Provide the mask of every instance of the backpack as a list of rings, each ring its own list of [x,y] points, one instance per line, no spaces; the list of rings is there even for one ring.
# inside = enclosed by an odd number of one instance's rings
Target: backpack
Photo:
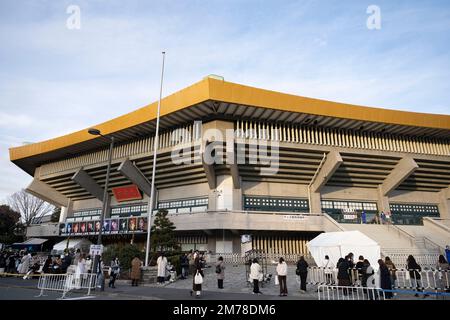
[[[220,265],[216,265],[216,268],[215,273],[220,274],[222,270],[221,271],[221,266]]]

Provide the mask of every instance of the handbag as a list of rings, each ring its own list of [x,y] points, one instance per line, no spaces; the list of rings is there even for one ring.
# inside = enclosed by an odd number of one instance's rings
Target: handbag
[[[197,272],[194,278],[194,284],[198,285],[203,283],[203,278],[199,272],[197,270]]]
[[[258,281],[261,281],[259,282],[263,281],[263,274],[261,271],[258,275]]]
[[[279,285],[279,281],[278,276],[275,276],[275,285]]]

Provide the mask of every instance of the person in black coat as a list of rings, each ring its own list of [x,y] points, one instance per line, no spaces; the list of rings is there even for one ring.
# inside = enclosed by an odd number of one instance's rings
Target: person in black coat
[[[422,292],[423,290],[421,286],[421,274],[420,276],[421,269],[420,265],[416,262],[415,258],[411,255],[409,255],[407,259],[407,270],[409,271],[410,277],[410,278],[415,280],[417,289],[417,291]],[[416,292],[415,296],[417,297],[419,296]],[[427,294],[424,297],[430,296]]]
[[[349,264],[347,260],[342,258],[340,258],[337,265],[338,269],[338,273],[337,277],[338,281],[338,286],[349,286],[351,285],[350,281],[349,270]],[[344,295],[347,295],[347,288],[343,290]]]
[[[16,267],[16,256],[12,254],[9,257],[8,267],[7,265],[8,270],[6,270],[10,273],[15,273],[17,272]]]
[[[300,290],[304,292],[306,292],[306,282],[308,270],[308,264],[302,255],[297,263],[298,276],[299,274],[300,278]]]
[[[182,255],[181,255],[180,259],[181,271],[182,271],[181,275],[181,279],[186,279],[189,271],[189,261],[187,253],[186,253]]]
[[[62,260],[61,269],[61,273],[66,273],[67,271],[67,270],[71,264],[72,260],[72,257],[68,254],[66,254]]]
[[[392,287],[390,273],[388,268],[382,259],[379,259],[378,261],[380,273],[380,288],[388,290],[392,290]],[[392,292],[385,292],[385,298],[390,300],[393,296]]]
[[[49,255],[44,263],[42,270],[42,273],[51,273],[51,266],[53,262],[52,257],[53,256]]]
[[[194,261],[195,270],[193,273],[193,289],[190,291],[191,297],[194,291],[196,292],[196,297],[199,297],[201,294],[202,288],[202,284],[195,284],[195,277],[197,273],[198,272],[204,279],[204,275],[202,267],[203,267],[202,259],[201,259],[200,255],[197,255]]]
[[[360,282],[361,284],[363,272],[362,270],[364,266],[364,258],[361,254],[358,259],[358,261],[355,266],[355,268],[357,271],[358,275],[358,279]]]

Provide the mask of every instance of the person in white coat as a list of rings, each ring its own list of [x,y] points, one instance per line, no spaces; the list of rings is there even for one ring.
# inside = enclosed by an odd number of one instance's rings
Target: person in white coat
[[[280,256],[279,261],[279,262],[276,269],[277,274],[280,288],[280,292],[279,296],[287,296],[288,291],[287,290],[286,280],[287,276],[287,265],[283,258],[281,257]]]
[[[18,272],[20,274],[26,274],[29,270],[30,264],[32,259],[31,254],[32,253],[27,253],[29,254],[26,254],[22,257],[20,265]]]
[[[75,277],[76,289],[80,289],[81,285],[81,281],[82,275],[86,273],[86,265],[85,254],[80,254],[77,260],[78,260],[76,266]]]
[[[253,280],[253,284],[254,286],[253,290],[253,294],[262,294],[262,293],[259,289],[259,281],[262,280],[262,270],[260,265],[258,264],[258,260],[255,258],[252,263],[250,269],[250,279]]]
[[[164,253],[161,253],[157,260],[157,270],[158,268],[157,275],[158,283],[163,284],[165,281],[166,275],[167,259],[164,255]]]
[[[90,256],[89,254],[86,258],[86,262],[85,267],[87,273],[91,273],[92,269],[91,271],[92,267],[92,261]]]
[[[325,255],[325,259],[323,261],[321,266],[324,270],[326,280],[326,284],[329,285],[335,284],[334,283],[333,276],[333,274],[335,267],[334,263],[331,261],[328,255]]]

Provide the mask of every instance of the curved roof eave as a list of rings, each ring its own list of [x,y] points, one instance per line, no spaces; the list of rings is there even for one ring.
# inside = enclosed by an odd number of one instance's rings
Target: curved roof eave
[[[297,96],[238,84],[214,79],[209,77],[190,86],[164,98],[162,102],[161,116],[167,115],[188,107],[208,100],[212,100],[257,107],[324,116],[408,126],[442,129],[450,131],[450,115],[443,115],[409,112],[361,106]],[[52,139],[19,147],[10,148],[10,161],[15,161],[46,153],[92,140],[96,138],[88,133],[86,128],[79,131]],[[156,116],[157,101],[146,106],[124,115],[94,126],[100,130],[106,135],[154,120]]]

